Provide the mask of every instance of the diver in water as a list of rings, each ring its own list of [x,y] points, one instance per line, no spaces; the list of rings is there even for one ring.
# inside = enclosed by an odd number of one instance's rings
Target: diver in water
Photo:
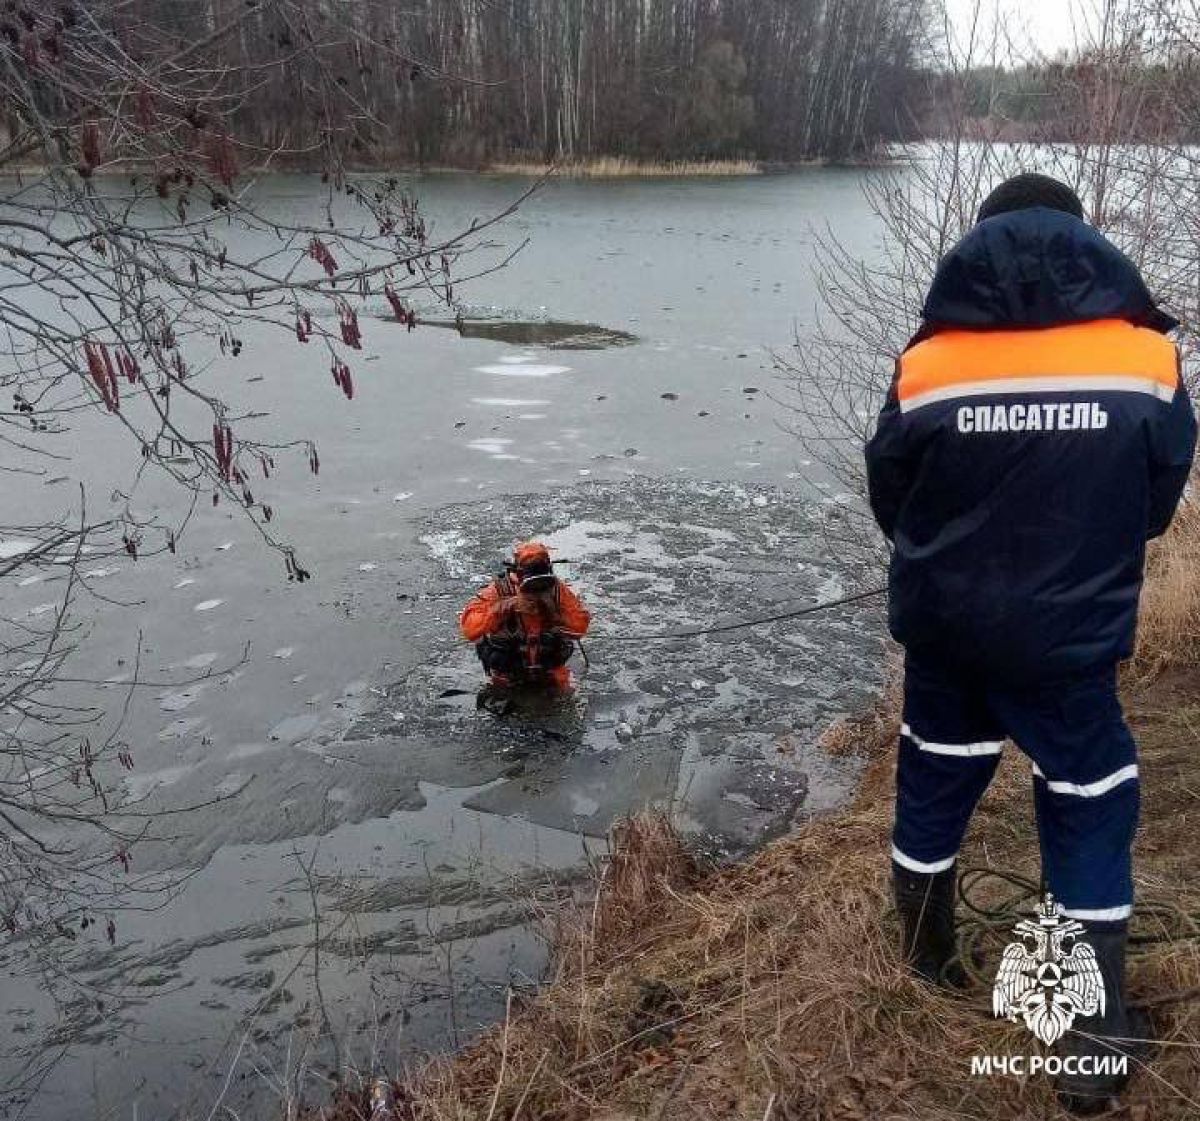
[[[568,664],[577,640],[587,632],[591,616],[572,588],[555,576],[547,546],[534,540],[517,547],[505,571],[469,601],[460,616],[460,628],[465,638],[473,643],[489,679],[479,694],[479,707],[492,707],[494,701],[505,698],[514,687],[532,688],[551,693],[566,693],[574,686]]]

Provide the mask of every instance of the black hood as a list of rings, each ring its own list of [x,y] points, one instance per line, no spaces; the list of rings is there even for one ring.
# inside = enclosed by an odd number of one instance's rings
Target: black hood
[[[979,223],[941,260],[923,309],[924,324],[918,338],[942,328],[1039,328],[1106,318],[1122,319],[1166,333],[1179,324],[1156,305],[1134,263],[1091,226],[1068,213],[1041,207],[1003,213]]]

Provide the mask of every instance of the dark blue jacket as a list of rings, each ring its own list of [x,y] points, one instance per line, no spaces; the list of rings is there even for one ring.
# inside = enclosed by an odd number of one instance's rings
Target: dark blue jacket
[[[889,620],[892,633],[912,654],[944,661],[1015,683],[1055,680],[1109,666],[1132,653],[1146,542],[1167,528],[1185,485],[1195,449],[1196,423],[1167,332],[1177,324],[1156,307],[1134,265],[1093,228],[1065,213],[1037,208],[1003,214],[979,224],[941,261],[924,307],[922,328],[897,364],[897,374],[867,450],[869,493],[874,516],[892,543]]]

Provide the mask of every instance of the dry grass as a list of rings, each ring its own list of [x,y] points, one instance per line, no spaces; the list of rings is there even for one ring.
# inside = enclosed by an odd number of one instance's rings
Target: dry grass
[[[1182,504],[1170,529],[1162,538],[1152,543],[1148,555],[1146,583],[1142,598],[1137,651],[1131,667],[1140,677],[1148,677],[1170,666],[1196,665],[1200,658],[1200,503],[1193,501]]]
[[[460,1056],[438,1060],[401,1088],[402,1116],[411,1121],[602,1121],[724,1119],[768,1121],[891,1119],[1036,1121],[1060,1116],[1045,1078],[971,1077],[971,1055],[1029,1053],[1035,1048],[1025,1029],[992,1018],[988,980],[959,996],[935,992],[910,978],[897,959],[887,880],[896,708],[894,688],[880,711],[827,736],[828,748],[867,753],[868,767],[855,803],[843,812],[808,824],[741,865],[706,873],[692,862],[664,817],[648,816],[623,824],[593,906],[559,917],[555,974],[539,996]],[[1119,1116],[1135,1121],[1182,1121],[1200,1116],[1200,817],[1200,676],[1188,641],[1196,623],[1200,516],[1189,508],[1152,559],[1139,673],[1126,678],[1126,704],[1140,741],[1145,782],[1137,864],[1139,904],[1135,933],[1155,935],[1132,959],[1130,985],[1134,1000],[1149,1004],[1159,1046],[1151,1067],[1136,1076]],[[962,863],[1036,877],[1038,861],[1027,766],[1010,751],[975,818]],[[1007,932],[1001,929],[984,939],[986,976],[994,972]],[[338,1121],[358,1117],[363,1101],[343,1098]],[[1008,889],[994,880],[982,892],[997,903]]]
[[[534,162],[506,162],[489,165],[487,171],[497,174],[539,177],[550,173],[562,178],[664,178],[742,176],[760,174],[761,168],[757,162],[746,160],[721,160],[641,161],[623,157],[608,156],[553,165]]]

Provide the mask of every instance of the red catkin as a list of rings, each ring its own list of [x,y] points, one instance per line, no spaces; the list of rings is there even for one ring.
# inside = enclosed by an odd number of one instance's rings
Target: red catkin
[[[390,284],[385,286],[384,290],[384,294],[392,308],[397,320],[401,323],[407,323],[408,312],[403,302]]]
[[[233,478],[234,469],[232,461],[233,451],[233,442],[231,429],[226,425],[220,422],[214,422],[213,429],[213,435],[214,453],[219,474],[224,481],[229,482]]]
[[[309,244],[308,255],[322,266],[329,277],[334,276],[338,267],[337,263],[330,250],[321,239],[314,237]]]

